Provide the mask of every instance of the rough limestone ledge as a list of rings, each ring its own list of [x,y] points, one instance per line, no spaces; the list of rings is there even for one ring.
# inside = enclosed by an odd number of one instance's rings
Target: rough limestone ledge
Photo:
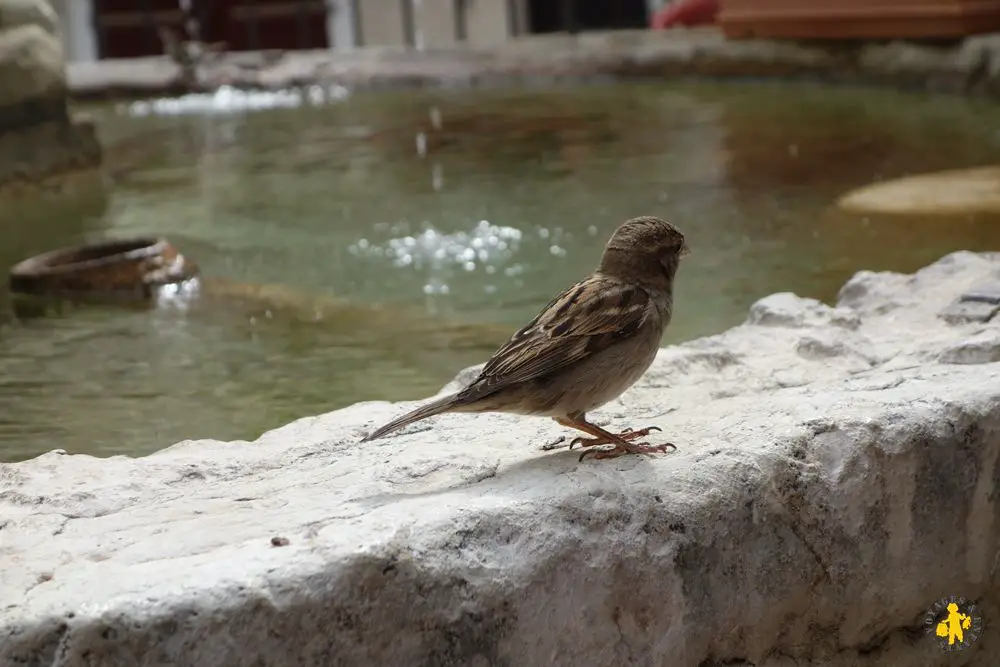
[[[294,423],[249,442],[186,441],[150,457],[99,459],[55,453],[0,467],[0,665],[368,666],[709,665],[987,665],[1000,649],[1000,591],[997,586],[1000,398],[1000,323],[949,324],[937,316],[959,293],[1000,274],[1000,255],[956,253],[913,275],[861,272],[843,288],[837,308],[782,293],[755,303],[746,324],[724,334],[665,349],[640,384],[595,417],[612,427],[660,425],[679,450],[663,457],[577,462],[577,452],[540,452],[538,447],[564,431],[547,420],[499,416],[445,415],[383,441],[358,445],[359,435],[408,406],[370,402]],[[935,601],[950,594],[978,600],[986,628],[978,642],[962,653],[945,654],[925,632],[924,615]]]

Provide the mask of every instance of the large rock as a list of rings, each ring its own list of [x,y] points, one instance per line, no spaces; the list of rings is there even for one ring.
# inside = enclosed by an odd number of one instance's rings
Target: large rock
[[[0,30],[0,81],[4,82],[0,90],[0,108],[7,109],[15,105],[52,99],[64,102],[66,91],[63,56],[60,44],[56,38],[39,26],[29,25]],[[21,122],[28,123],[32,118],[24,118]]]
[[[679,449],[667,455],[578,462],[577,452],[541,452],[538,447],[565,431],[547,420],[494,415],[445,415],[407,429],[399,436],[360,445],[361,434],[411,406],[367,403],[289,424],[252,442],[187,441],[145,458],[71,456],[57,451],[0,470],[0,665],[286,665],[515,666],[702,665],[991,665],[1000,649],[1000,590],[997,585],[1000,379],[998,322],[939,317],[962,294],[986,304],[995,298],[1000,256],[956,253],[913,275],[861,272],[845,285],[837,308],[783,293],[755,303],[747,323],[720,335],[664,349],[639,385],[593,417],[611,427],[658,425]],[[944,652],[927,615],[941,598],[955,595],[978,602],[973,644],[959,652]]]
[[[54,9],[47,0],[1,0],[0,5],[0,28],[7,29],[30,25],[41,27],[49,34],[56,35],[58,28],[58,16]]]
[[[85,118],[75,118],[68,112],[65,64],[61,43],[55,29],[56,15],[45,0],[0,0],[0,144],[0,192],[13,184],[48,182],[65,174],[96,167],[101,161],[101,153],[92,124]]]
[[[93,122],[85,118],[79,118],[71,122],[48,122],[21,129],[17,132],[0,134],[0,190],[5,183],[10,191],[16,185],[56,182],[64,181],[67,173],[91,169],[101,161],[102,153]]]

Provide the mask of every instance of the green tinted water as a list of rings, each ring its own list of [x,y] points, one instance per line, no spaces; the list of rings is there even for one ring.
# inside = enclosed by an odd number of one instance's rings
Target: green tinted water
[[[16,321],[0,291],[0,460],[18,460],[55,448],[101,455],[147,453],[186,438],[251,439],[270,427],[359,401],[417,399],[435,392],[461,368],[481,361],[556,292],[592,268],[608,235],[621,220],[639,214],[660,214],[683,228],[693,252],[680,271],[675,321],[664,340],[669,344],[738,325],[753,300],[782,289],[829,300],[856,269],[913,270],[955,249],[1000,249],[1000,220],[984,218],[879,220],[831,211],[831,202],[846,190],[883,178],[995,162],[1000,144],[1000,107],[958,99],[788,85],[684,85],[668,86],[596,86],[548,91],[386,93],[355,96],[324,106],[237,113],[133,117],[112,106],[93,109],[109,153],[107,191],[60,201],[40,198],[0,210],[0,264],[6,266],[36,252],[105,236],[163,234],[203,268],[203,274],[264,288],[266,295],[218,296],[182,309],[147,311],[85,308],[54,317]]]

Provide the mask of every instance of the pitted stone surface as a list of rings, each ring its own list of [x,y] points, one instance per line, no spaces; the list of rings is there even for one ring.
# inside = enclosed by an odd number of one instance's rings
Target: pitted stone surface
[[[941,353],[939,358],[942,363],[963,364],[984,364],[1000,361],[1000,327],[995,327],[989,330],[980,332],[967,339],[948,345]]]
[[[967,301],[959,298],[946,306],[939,315],[944,321],[952,324],[985,323],[991,321],[1000,310],[1000,306],[976,301]]]
[[[991,281],[978,284],[967,290],[961,295],[960,299],[965,302],[973,302],[986,303],[996,305],[1000,305],[1000,280],[991,280]]]

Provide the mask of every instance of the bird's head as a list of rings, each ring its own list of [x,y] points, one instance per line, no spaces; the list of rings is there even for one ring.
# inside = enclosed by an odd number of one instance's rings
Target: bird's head
[[[652,216],[642,216],[625,221],[612,235],[605,248],[599,268],[602,273],[662,291],[671,291],[680,258],[690,253],[683,234],[669,222]]]

